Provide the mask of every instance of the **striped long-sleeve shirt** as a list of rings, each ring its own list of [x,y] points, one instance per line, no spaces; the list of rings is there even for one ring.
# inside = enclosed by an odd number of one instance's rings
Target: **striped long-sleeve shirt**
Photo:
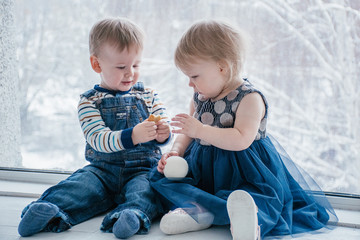
[[[97,108],[95,102],[104,98],[114,97],[116,93],[102,88],[97,85],[94,88],[96,92],[89,97],[82,95],[78,105],[78,116],[83,133],[88,144],[97,151],[106,153],[117,152],[134,146],[131,137],[132,129],[124,129],[116,131],[112,131],[105,123],[101,116],[100,112]],[[165,109],[163,104],[159,99],[157,94],[153,89],[145,88],[144,91],[138,91],[132,88],[130,91],[122,93],[124,97],[129,96],[135,96],[143,100],[148,110],[149,114],[160,115],[163,119],[167,120],[168,118],[165,113]]]

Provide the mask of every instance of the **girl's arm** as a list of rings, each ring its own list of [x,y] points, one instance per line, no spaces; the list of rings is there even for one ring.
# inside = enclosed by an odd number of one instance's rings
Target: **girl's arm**
[[[198,138],[210,144],[223,149],[233,151],[240,151],[249,147],[256,137],[260,124],[261,120],[264,116],[265,112],[265,106],[262,97],[257,93],[252,93],[245,96],[240,103],[236,112],[236,118],[233,128],[218,128],[203,124],[195,118],[185,114],[179,114],[172,120],[176,121],[171,125],[180,128],[172,132],[176,133],[181,133],[191,138]]]
[[[171,156],[179,156],[183,157],[186,149],[191,142],[192,140],[192,138],[188,136],[183,134],[179,134],[176,138],[170,151],[171,152],[165,153],[164,153],[158,163],[157,170],[161,173],[163,173],[164,168],[166,164],[166,159]],[[193,102],[191,102],[190,107],[190,115],[192,116],[194,112],[194,106]]]
[[[177,136],[176,140],[175,140],[170,152],[175,152],[179,154],[177,155],[183,157],[184,154],[186,149],[191,142],[192,140],[193,139],[183,134],[181,134]]]
[[[191,142],[193,138],[188,136],[184,134],[179,134],[174,142],[174,143],[172,147],[171,152],[176,152],[180,155],[178,156],[183,156],[185,152],[186,149]],[[193,99],[192,101],[191,99],[189,115],[192,116],[193,116],[194,112],[195,112]],[[174,133],[177,130],[173,130]]]

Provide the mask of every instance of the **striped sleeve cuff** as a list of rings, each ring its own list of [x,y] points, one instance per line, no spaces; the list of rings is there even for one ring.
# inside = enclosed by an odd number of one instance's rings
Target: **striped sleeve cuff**
[[[133,128],[130,128],[122,130],[121,136],[121,140],[122,144],[125,149],[133,148],[135,147],[132,140],[131,136],[132,134]]]

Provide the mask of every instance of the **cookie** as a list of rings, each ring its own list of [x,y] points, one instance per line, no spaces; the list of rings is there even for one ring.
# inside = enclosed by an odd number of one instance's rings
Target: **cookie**
[[[160,119],[161,121],[161,117],[159,115],[157,116],[156,116],[152,114],[148,117],[148,121],[154,121],[156,124]]]

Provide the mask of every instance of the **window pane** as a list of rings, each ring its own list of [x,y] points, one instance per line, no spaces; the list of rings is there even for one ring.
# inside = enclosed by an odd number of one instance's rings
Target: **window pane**
[[[196,20],[203,18],[228,18],[251,34],[253,47],[247,60],[245,76],[267,96],[270,106],[268,131],[281,143],[296,163],[310,173],[324,190],[359,194],[360,164],[360,110],[359,90],[360,80],[360,27],[360,1],[270,1],[245,0],[241,1],[178,0],[172,1],[161,0],[145,1],[76,1],[16,0],[17,32],[16,36],[21,98],[22,162],[24,167],[69,170],[74,170],[86,164],[83,153],[85,144],[77,117],[77,104],[80,94],[99,82],[99,76],[90,69],[88,49],[88,32],[95,21],[106,16],[120,16],[130,18],[143,27],[147,34],[147,39],[141,73],[142,80],[159,91],[160,96],[167,106],[170,116],[187,110],[192,91],[187,85],[187,79],[173,65],[173,52],[182,33]]]

